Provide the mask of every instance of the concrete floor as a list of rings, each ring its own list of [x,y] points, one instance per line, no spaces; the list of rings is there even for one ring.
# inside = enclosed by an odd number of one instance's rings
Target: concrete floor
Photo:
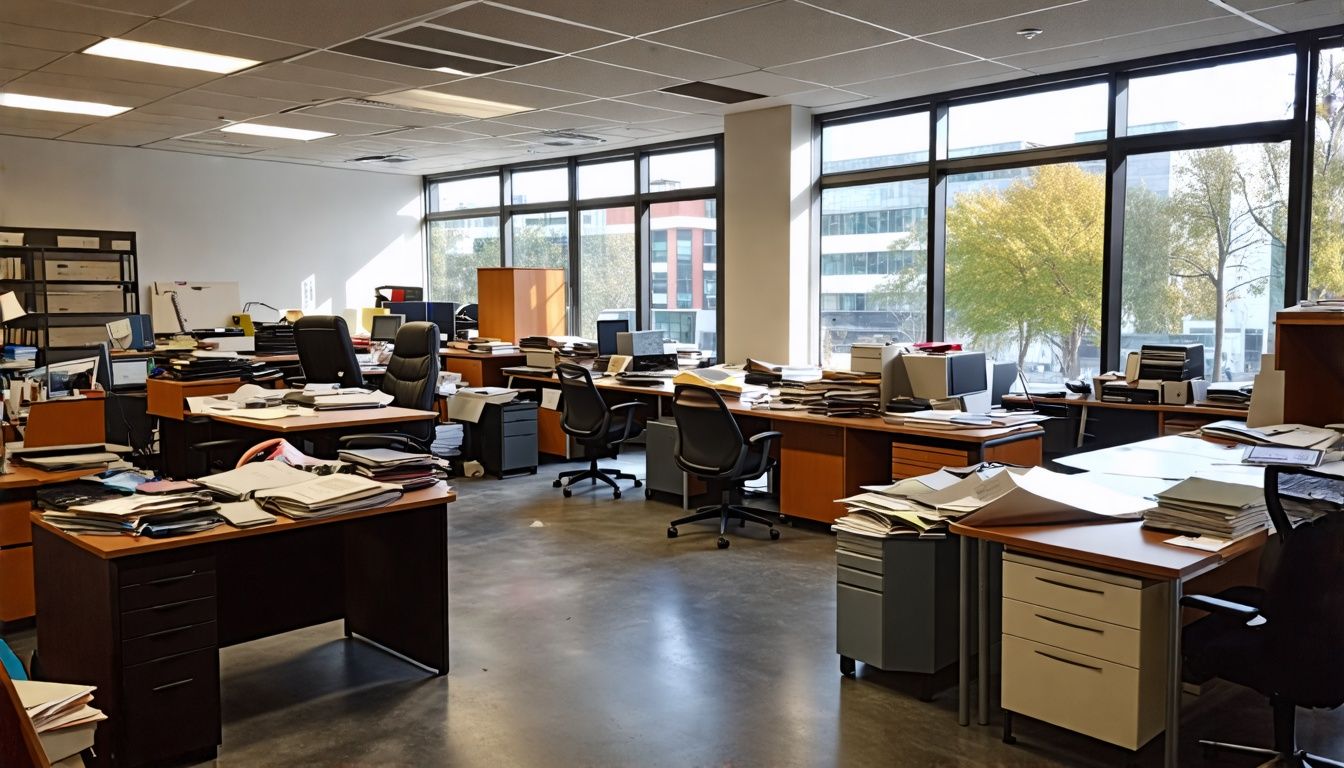
[[[223,650],[224,742],[216,766],[927,766],[1160,766],[1161,737],[1136,755],[1038,723],[1019,720],[1017,746],[1002,745],[996,727],[957,727],[953,687],[928,704],[916,699],[917,681],[860,667],[859,679],[842,679],[834,649],[834,540],[822,527],[784,527],[781,541],[771,542],[760,527],[733,536],[730,550],[715,549],[716,530],[686,526],[675,541],[665,538],[666,524],[681,508],[631,492],[614,502],[609,491],[584,486],[567,500],[549,484],[562,465],[546,465],[537,477],[459,481],[460,500],[450,506],[451,673],[437,679],[373,647],[343,638],[338,622]],[[1216,685],[1201,698],[1186,698],[1183,765],[1254,766],[1258,761],[1239,756],[1205,764],[1195,739],[1219,738],[1263,745],[1270,742],[1270,715],[1261,697],[1228,685]],[[1344,758],[1344,712],[1299,712],[1300,740],[1305,747]],[[31,632],[10,638],[20,649],[32,646]],[[642,474],[642,456],[636,453],[625,462]]]

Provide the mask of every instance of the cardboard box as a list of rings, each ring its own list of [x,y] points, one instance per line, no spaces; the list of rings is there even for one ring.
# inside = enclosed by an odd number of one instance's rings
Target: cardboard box
[[[1188,381],[1163,381],[1161,403],[1171,405],[1183,405],[1189,403],[1190,386]]]
[[[52,313],[95,312],[118,313],[126,312],[122,290],[117,289],[110,290],[49,291],[46,296],[46,311]]]
[[[45,264],[45,276],[47,280],[73,280],[114,281],[121,280],[121,261],[67,260],[46,259]]]

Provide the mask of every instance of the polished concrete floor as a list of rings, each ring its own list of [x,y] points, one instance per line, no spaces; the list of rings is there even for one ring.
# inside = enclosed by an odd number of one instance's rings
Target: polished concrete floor
[[[546,465],[537,477],[459,481],[460,500],[450,506],[451,673],[435,678],[372,647],[345,639],[337,622],[223,650],[224,743],[214,766],[961,766],[1159,766],[1162,762],[1160,738],[1136,755],[1038,723],[1019,721],[1017,746],[1001,744],[997,727],[957,727],[953,687],[928,704],[917,699],[915,680],[860,668],[859,680],[841,678],[834,648],[834,561],[832,536],[820,527],[786,527],[774,543],[755,527],[734,536],[730,550],[715,549],[716,530],[688,526],[672,541],[663,532],[680,507],[629,491],[618,502],[600,488],[582,487],[568,500],[549,484],[562,465]],[[1195,739],[1210,738],[1269,744],[1269,713],[1258,696],[1222,684],[1186,702],[1183,765],[1255,766],[1256,760],[1238,756],[1205,763]],[[1303,746],[1344,758],[1344,711],[1299,714]],[[32,645],[31,632],[10,638],[22,648]],[[642,455],[627,460],[642,475]]]

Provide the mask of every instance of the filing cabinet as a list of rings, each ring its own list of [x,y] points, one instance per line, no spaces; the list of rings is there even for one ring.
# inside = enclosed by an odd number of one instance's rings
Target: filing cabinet
[[[504,404],[487,404],[476,424],[469,425],[469,450],[482,464],[486,472],[502,479],[505,475],[520,472],[536,473],[538,464],[537,426],[538,422],[538,402],[525,400],[517,400]]]

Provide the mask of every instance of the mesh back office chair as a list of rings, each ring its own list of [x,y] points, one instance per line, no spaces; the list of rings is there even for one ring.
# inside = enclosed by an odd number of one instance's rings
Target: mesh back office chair
[[[634,487],[642,487],[642,482],[634,475],[609,468],[598,468],[599,459],[615,457],[619,452],[620,445],[643,431],[642,424],[635,419],[635,415],[645,404],[637,402],[623,403],[608,407],[596,387],[587,368],[563,362],[555,367],[563,399],[562,430],[580,441],[584,456],[590,463],[588,470],[561,471],[552,485],[563,488],[563,496],[572,496],[572,485],[584,479],[590,479],[594,484],[599,480],[613,488],[613,498],[620,498],[621,492],[616,480],[625,479],[633,480]]]
[[[417,321],[403,324],[396,334],[393,351],[379,387],[381,391],[393,396],[392,406],[421,410],[433,410],[439,370],[439,329],[435,323]],[[435,424],[432,420],[405,423],[397,434],[365,434],[344,436],[339,442],[341,448],[391,447],[403,450],[417,450],[427,453],[434,436]],[[413,442],[408,445],[403,438],[412,438]]]
[[[678,525],[718,518],[719,523],[718,549],[730,546],[726,534],[728,519],[737,520],[742,528],[750,521],[768,526],[770,538],[776,541],[780,535],[773,523],[757,510],[741,505],[740,494],[744,483],[761,477],[773,467],[772,445],[782,434],[774,431],[764,432],[745,438],[720,394],[711,388],[684,384],[675,387],[671,408],[677,425],[676,462],[682,470],[706,481],[722,484],[720,504],[699,508],[695,514],[670,522],[667,537],[676,539]]]
[[[1181,604],[1210,613],[1183,630],[1183,675],[1186,681],[1200,683],[1216,677],[1253,689],[1269,698],[1274,724],[1274,749],[1262,749],[1202,740],[1204,748],[1271,756],[1270,766],[1344,766],[1297,749],[1295,738],[1296,707],[1333,709],[1344,703],[1344,664],[1339,656],[1344,646],[1344,510],[1334,509],[1318,520],[1293,527],[1284,512],[1279,495],[1280,475],[1313,475],[1312,471],[1269,468],[1265,473],[1266,499],[1277,534],[1279,551],[1263,565],[1263,588],[1237,587],[1214,596],[1187,595]],[[1336,478],[1335,489],[1344,485]]]
[[[344,387],[364,387],[363,379],[344,317],[327,315],[305,315],[294,323],[294,337],[305,380],[309,383],[339,384]]]

